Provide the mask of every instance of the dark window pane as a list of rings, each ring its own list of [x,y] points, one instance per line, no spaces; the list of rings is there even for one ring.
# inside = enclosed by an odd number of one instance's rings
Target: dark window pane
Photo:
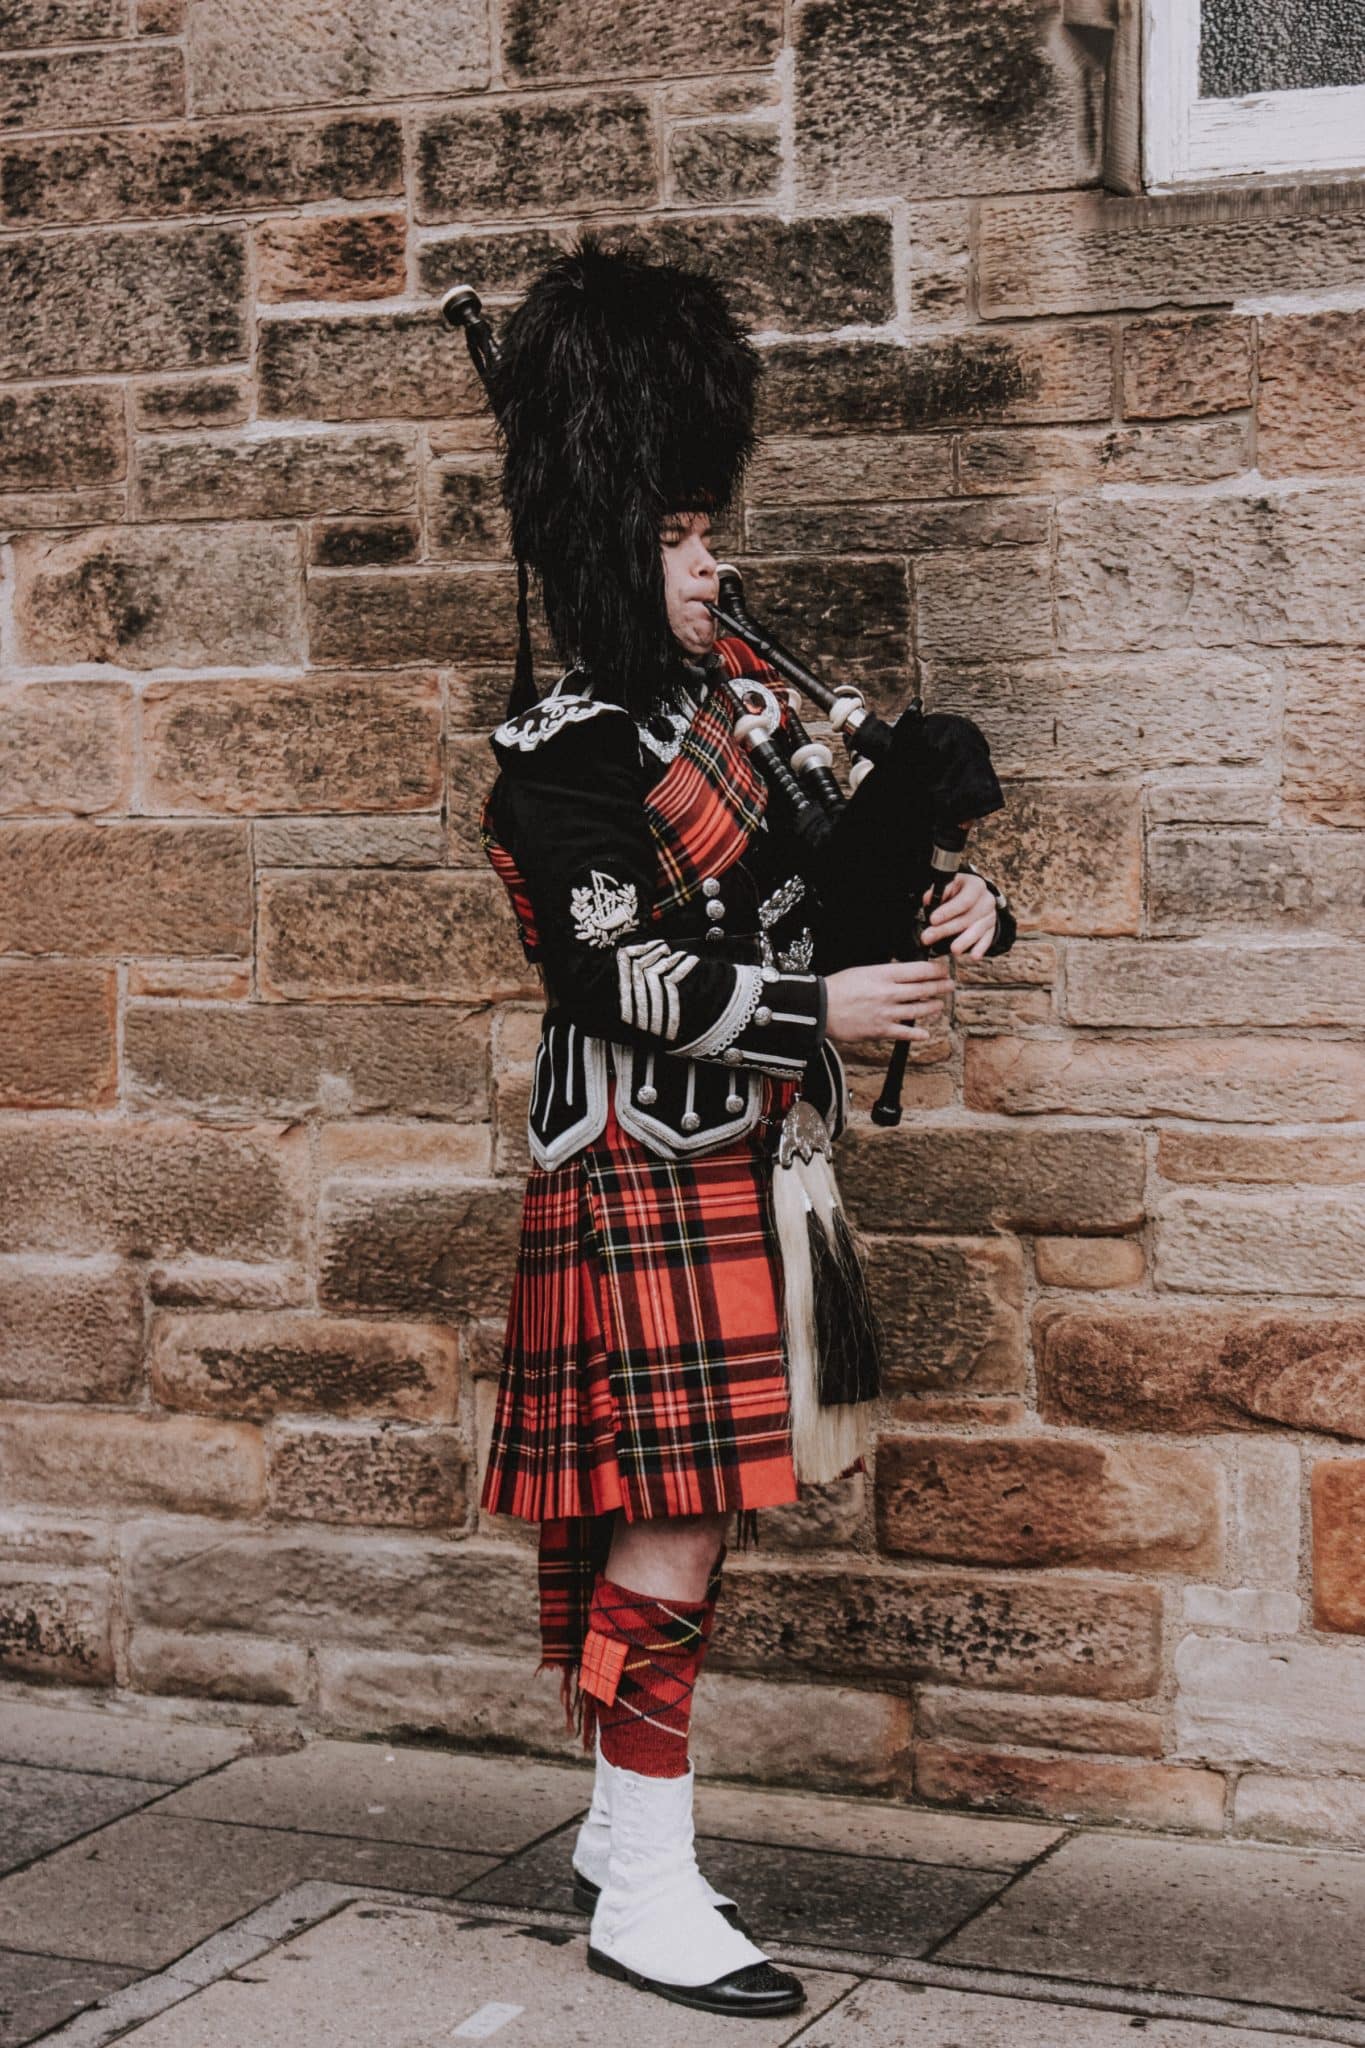
[[[1235,98],[1255,93],[1365,84],[1365,0],[1201,0],[1200,92],[1203,98]]]

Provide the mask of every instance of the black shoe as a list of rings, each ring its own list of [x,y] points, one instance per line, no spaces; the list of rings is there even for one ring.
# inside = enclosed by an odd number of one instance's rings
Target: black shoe
[[[574,1869],[573,1874],[573,1904],[575,1909],[590,1916],[594,1911],[601,1888]],[[750,1932],[741,1920],[738,1904],[732,1901],[716,1909],[723,1917],[747,1936]]]
[[[589,1968],[600,1974],[626,1982],[682,2005],[716,2014],[762,2018],[784,2015],[797,2011],[805,2004],[805,1990],[798,1979],[765,1961],[744,1967],[701,1986],[674,1985],[645,1977],[590,1946],[587,1953]]]

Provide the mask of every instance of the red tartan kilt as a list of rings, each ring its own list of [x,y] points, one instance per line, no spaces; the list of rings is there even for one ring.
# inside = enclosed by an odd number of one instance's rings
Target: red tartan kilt
[[[797,1500],[781,1332],[781,1265],[771,1214],[771,1164],[758,1133],[690,1161],[663,1160],[622,1130],[611,1107],[604,1132],[585,1151],[556,1169],[531,1168],[525,1192],[522,1231],[482,1505],[486,1510],[540,1521],[623,1511],[629,1520],[771,1506]],[[796,1083],[765,1081],[765,1114],[779,1116],[796,1093]]]

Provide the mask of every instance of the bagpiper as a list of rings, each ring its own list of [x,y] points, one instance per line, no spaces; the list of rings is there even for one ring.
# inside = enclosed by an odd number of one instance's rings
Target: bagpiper
[[[744,742],[746,691],[777,681],[741,640],[717,637],[711,524],[731,502],[752,453],[760,361],[713,277],[586,239],[547,267],[507,322],[491,377],[512,543],[522,576],[534,575],[563,670],[545,697],[534,694],[525,598],[510,715],[491,737],[499,773],[482,811],[482,844],[506,891],[546,1001],[527,1118],[531,1162],[482,1507],[538,1522],[542,1661],[563,1673],[565,1703],[597,1750],[593,1799],[573,1852],[576,1899],[591,1912],[589,1966],[693,2008],[768,2017],[799,2009],[800,1981],[774,1966],[696,1865],[688,1736],[693,1692],[711,1634],[728,1528],[858,1464],[868,1407],[878,1390],[877,1326],[827,1156],[849,1113],[838,1040],[924,1040],[943,1014],[951,976],[943,957],[841,965],[841,904],[866,884],[801,839]],[[933,933],[958,959],[1005,951],[1015,924],[999,888],[964,870],[934,912]]]

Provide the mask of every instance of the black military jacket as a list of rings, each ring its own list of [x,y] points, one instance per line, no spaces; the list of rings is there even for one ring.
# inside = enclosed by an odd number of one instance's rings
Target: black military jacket
[[[688,670],[674,710],[645,724],[566,678],[540,703],[498,728],[491,741],[501,771],[484,807],[483,838],[490,860],[508,888],[526,952],[539,965],[547,1000],[529,1114],[531,1155],[547,1168],[572,1156],[602,1131],[612,1082],[618,1121],[651,1150],[671,1158],[699,1154],[754,1128],[763,1109],[762,1076],[799,1080],[834,1136],[842,1129],[848,1100],[841,1060],[825,1031],[824,963],[837,964],[840,893],[863,879],[825,873],[733,736],[734,712],[719,684],[727,669],[716,655]],[[1014,937],[1013,920],[997,891],[1000,925],[992,951],[1003,951]]]

